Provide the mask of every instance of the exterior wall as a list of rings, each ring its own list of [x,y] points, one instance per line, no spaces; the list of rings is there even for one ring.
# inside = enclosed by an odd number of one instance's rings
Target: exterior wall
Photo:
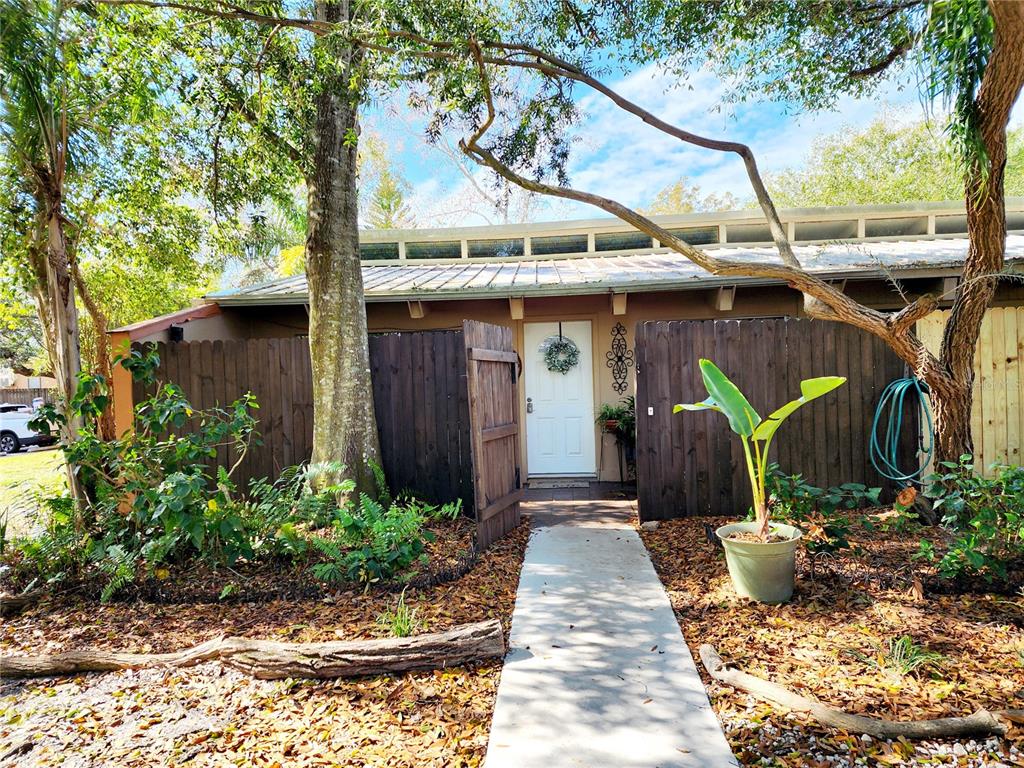
[[[414,319],[406,302],[373,302],[367,305],[368,328],[371,332],[460,329],[465,318],[512,327],[515,350],[522,355],[524,322],[587,320],[592,321],[594,402],[596,407],[635,393],[635,366],[629,370],[627,391],[617,394],[606,358],[611,349],[613,328],[620,322],[624,326],[629,349],[633,351],[636,324],[641,321],[714,319],[801,316],[801,297],[782,285],[738,287],[731,311],[718,311],[715,307],[716,291],[704,290],[627,294],[624,314],[614,315],[612,294],[559,296],[523,299],[523,319],[514,321],[509,299],[422,302],[424,317]],[[186,341],[199,340],[288,337],[308,334],[308,319],[304,305],[221,307],[221,314],[182,322]],[[845,290],[855,299],[878,309],[894,309],[903,303],[887,283],[879,281],[850,281]],[[601,433],[595,423],[598,475],[600,480],[619,480],[618,459],[613,437]],[[1007,306],[1024,304],[1024,287],[1009,285],[1001,288],[994,305]],[[909,294],[939,290],[942,278],[924,278],[902,281]],[[528,477],[526,442],[529,438],[525,407],[525,394],[521,394],[520,417],[524,430],[522,465]],[[167,340],[165,329],[143,337],[132,336],[133,341]],[[111,337],[116,351],[119,337]]]

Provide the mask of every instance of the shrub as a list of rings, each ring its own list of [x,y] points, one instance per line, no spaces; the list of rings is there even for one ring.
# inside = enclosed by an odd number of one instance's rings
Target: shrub
[[[425,542],[433,540],[433,534],[423,529],[424,519],[416,505],[405,506],[393,505],[386,509],[379,503],[362,493],[357,503],[350,503],[339,509],[334,522],[335,538],[314,537],[311,543],[328,559],[312,566],[311,572],[318,580],[330,583],[353,581],[368,584],[410,575],[409,570],[416,562],[425,562]]]
[[[137,380],[155,388],[154,394],[134,407],[134,429],[115,441],[102,441],[95,426],[108,402],[107,384],[101,376],[82,373],[69,407],[85,424],[74,439],[61,445],[68,462],[76,468],[88,501],[78,510],[66,496],[48,499],[49,520],[42,537],[18,541],[21,573],[34,572],[33,577],[48,581],[81,576],[92,567],[107,578],[102,598],[107,599],[133,579],[140,561],[151,568],[170,559],[196,555],[216,563],[228,564],[253,555],[252,534],[244,517],[244,509],[234,502],[231,476],[257,436],[253,411],[258,405],[249,393],[224,408],[194,409],[178,385],[155,382],[154,373],[160,361],[154,353],[134,351],[117,361]],[[65,423],[65,416],[52,406],[45,406],[32,426],[50,432]],[[231,459],[231,469],[220,467],[211,475],[205,464],[226,446]]]
[[[1007,578],[1008,565],[1024,556],[1024,468],[994,465],[989,479],[977,474],[971,456],[962,456],[959,462],[941,462],[936,473],[927,478],[926,494],[932,501],[933,509],[942,516],[941,524],[953,532],[953,540],[945,554],[939,557],[932,541],[922,541],[918,556],[936,562],[939,573],[943,578],[953,578],[964,575],[977,575],[988,581]]]
[[[806,529],[805,545],[812,554],[836,552],[850,547],[849,539],[850,523],[848,517],[839,511],[879,504],[881,489],[854,483],[848,483],[824,490],[807,483],[800,474],[788,475],[781,472],[776,463],[769,466],[768,491],[772,514],[793,524]]]

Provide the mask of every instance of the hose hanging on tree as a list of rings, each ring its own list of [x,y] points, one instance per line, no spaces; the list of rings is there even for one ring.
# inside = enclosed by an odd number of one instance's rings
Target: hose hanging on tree
[[[934,427],[927,394],[927,387],[915,378],[903,378],[892,381],[883,391],[875,412],[870,443],[870,455],[873,466],[885,478],[899,482],[919,482],[924,469],[930,462],[934,449]],[[924,458],[914,470],[905,473],[898,465],[900,439],[903,429],[903,417],[907,396],[916,397],[917,406],[925,416],[926,428],[919,439],[917,455]],[[883,420],[887,423],[884,436],[880,443],[879,427]]]

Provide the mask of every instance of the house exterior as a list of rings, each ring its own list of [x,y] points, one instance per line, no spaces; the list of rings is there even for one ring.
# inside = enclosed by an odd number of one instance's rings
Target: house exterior
[[[605,219],[444,229],[361,232],[361,250],[369,332],[458,329],[466,318],[509,327],[523,367],[520,388],[521,458],[526,476],[573,476],[617,481],[620,471],[616,444],[594,421],[601,403],[614,403],[635,392],[634,332],[638,322],[660,320],[796,317],[802,315],[801,295],[776,281],[713,276],[616,219]],[[865,304],[883,310],[903,306],[903,294],[939,293],[951,297],[968,245],[963,204],[941,203],[783,210],[779,212],[803,266]],[[111,332],[114,350],[129,341],[203,340],[290,337],[308,334],[308,294],[304,275],[212,293],[198,306]],[[654,217],[658,224],[723,258],[778,261],[763,215],[753,210]],[[1024,197],[1007,201],[1007,268],[1024,270]],[[554,340],[571,339],[579,357],[564,373],[550,370],[544,354]],[[1000,288],[995,306],[1017,306],[1024,303],[1024,286],[1006,281]],[[131,387],[122,371],[115,381],[115,402]],[[128,427],[130,412],[118,405],[118,426]]]

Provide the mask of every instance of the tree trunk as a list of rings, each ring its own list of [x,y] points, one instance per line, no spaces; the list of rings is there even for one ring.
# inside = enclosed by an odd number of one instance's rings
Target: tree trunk
[[[929,396],[932,412],[935,437],[934,457],[936,461],[958,461],[961,455],[973,455],[973,441],[971,429],[972,395],[970,384],[965,382],[963,387],[958,387],[951,393],[932,391]]]
[[[337,62],[337,71],[326,76],[316,103],[313,163],[308,175],[308,224],[306,250],[306,271],[309,290],[309,331],[313,378],[314,424],[312,462],[340,462],[347,468],[343,474],[355,481],[360,492],[375,493],[371,462],[379,462],[379,446],[370,375],[367,324],[359,252],[358,229],[358,201],[356,189],[359,97],[348,84],[352,68],[358,65],[354,51],[333,38],[320,38],[315,44],[331,49],[323,52]],[[315,3],[318,20],[339,22],[350,20],[349,3],[320,2]]]
[[[404,638],[308,643],[289,643],[237,637],[218,638],[178,652],[155,654],[143,654],[96,650],[83,650],[45,656],[27,656],[13,655],[0,657],[0,678],[65,675],[160,666],[184,667],[215,660],[261,679],[310,678],[335,678],[445,668],[483,659],[501,657],[505,651],[503,630],[499,619],[458,626],[449,630]]]
[[[50,354],[62,401],[61,405],[67,421],[63,431],[63,441],[69,442],[77,438],[82,422],[71,410],[70,403],[77,389],[78,375],[81,369],[78,318],[73,283],[68,261],[67,246],[58,193],[45,200],[50,213],[47,220],[46,290],[50,312],[52,348]],[[77,468],[70,463],[66,463],[69,490],[79,512],[78,527],[83,525],[82,515],[87,500],[77,475]]]
[[[112,379],[111,349],[108,334],[108,321],[106,315],[94,299],[86,284],[75,255],[72,249],[70,257],[70,263],[75,285],[78,289],[78,294],[90,317],[93,327],[94,356],[93,367],[96,374],[103,377],[111,401],[101,414],[98,424],[98,433],[101,439],[108,441],[115,439],[114,414]]]
[[[992,51],[975,101],[977,128],[987,160],[968,158],[965,187],[969,245],[961,280],[943,336],[940,361],[956,386],[952,393],[933,393],[932,404],[936,417],[936,460],[955,461],[962,455],[974,453],[970,426],[975,354],[985,313],[994,297],[1004,265],[1006,231],[1004,174],[1007,157],[1006,128],[1011,111],[1024,84],[1024,7],[1016,2],[992,2],[989,6],[995,20],[995,34]]]

